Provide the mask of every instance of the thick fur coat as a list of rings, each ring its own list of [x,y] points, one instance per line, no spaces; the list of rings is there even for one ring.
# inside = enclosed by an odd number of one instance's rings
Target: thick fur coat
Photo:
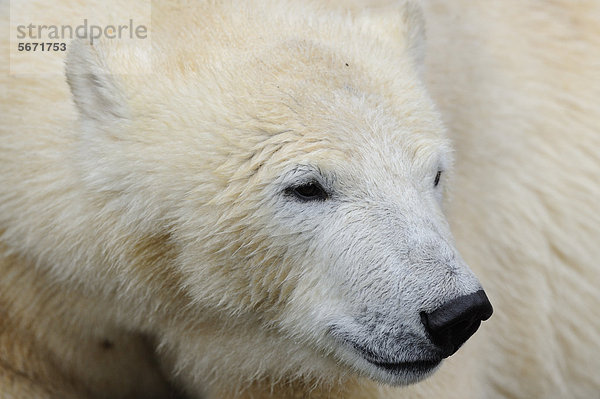
[[[190,3],[172,0],[152,4],[152,53],[141,54],[107,40],[73,42],[55,77],[15,73],[2,63],[0,110],[0,397],[7,398],[323,397],[356,398],[591,398],[600,391],[600,302],[598,185],[600,101],[600,6],[597,2],[467,1],[378,4],[364,10],[364,2],[236,1]],[[496,313],[457,353],[437,367],[389,374],[357,355],[358,344],[401,363],[437,356],[425,337],[419,313],[480,289],[482,281]],[[31,2],[49,20],[58,21],[75,6],[62,0],[50,8]],[[321,187],[320,200],[303,201],[297,192],[308,185]],[[7,4],[2,4],[2,27],[9,27]],[[0,46],[8,54],[9,35],[2,35]],[[119,5],[126,12],[137,6],[133,2]]]

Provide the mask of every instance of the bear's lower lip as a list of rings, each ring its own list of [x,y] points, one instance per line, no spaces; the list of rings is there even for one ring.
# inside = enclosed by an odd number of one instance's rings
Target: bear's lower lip
[[[346,341],[354,347],[354,349],[360,353],[362,357],[370,363],[393,374],[404,373],[412,373],[421,374],[429,372],[440,364],[443,358],[437,356],[427,359],[394,362],[383,358],[374,352],[355,343]]]
[[[383,362],[375,361],[365,358],[368,362],[391,373],[409,372],[418,373],[425,373],[430,371],[436,367],[440,364],[441,360],[425,360],[405,362],[400,362],[396,363],[392,362]]]

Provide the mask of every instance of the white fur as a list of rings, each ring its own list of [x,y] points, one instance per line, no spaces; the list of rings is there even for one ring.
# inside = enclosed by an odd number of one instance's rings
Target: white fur
[[[539,76],[539,59],[526,54],[538,44],[516,44],[514,60],[502,39],[520,37],[511,30],[511,15],[480,14],[504,24],[492,31],[468,4],[452,9],[432,1],[424,4],[429,30],[427,69],[423,69],[423,17],[413,4],[346,12],[329,3],[263,1],[202,2],[166,1],[153,6],[151,75],[146,62],[106,39],[93,45],[72,42],[65,66],[68,82],[3,75],[0,214],[1,256],[0,304],[7,307],[0,348],[17,348],[3,358],[0,383],[11,380],[6,396],[44,390],[68,397],[103,386],[99,397],[163,395],[168,381],[192,397],[317,395],[347,397],[460,397],[585,395],[598,391],[597,361],[588,348],[598,348],[598,299],[593,238],[600,224],[589,200],[597,190],[590,179],[599,158],[587,149],[599,145],[592,131],[598,113],[572,97],[535,100],[537,92],[555,95],[553,70]],[[413,387],[393,389],[375,386],[370,379],[398,385],[414,382],[428,375],[416,373],[390,375],[364,360],[348,342],[361,344],[396,361],[419,360],[430,352],[418,312],[430,311],[451,299],[481,287],[455,248],[442,208],[446,179],[435,189],[432,182],[438,169],[450,173],[453,165],[449,139],[425,86],[431,91],[457,144],[457,165],[449,210],[460,248],[482,278],[499,315],[429,380]],[[302,203],[285,193],[289,186],[316,179],[332,194],[326,201]],[[38,346],[60,361],[58,367],[29,359]],[[108,337],[115,341],[116,355],[97,354],[96,343]],[[593,81],[591,73],[573,57],[574,71]],[[561,134],[565,126],[576,127],[576,145]],[[483,44],[472,38],[473,30],[495,39]],[[560,190],[590,194],[574,200]],[[541,24],[556,17],[550,12],[535,19]],[[95,360],[84,372],[79,364],[86,358]],[[30,339],[16,340],[23,331],[33,331]],[[563,159],[554,154],[561,148],[571,149]],[[114,362],[129,365],[111,374]],[[558,275],[570,284],[559,291]],[[6,376],[12,369],[27,380]],[[113,74],[127,65],[130,74]],[[466,51],[470,43],[480,52]]]

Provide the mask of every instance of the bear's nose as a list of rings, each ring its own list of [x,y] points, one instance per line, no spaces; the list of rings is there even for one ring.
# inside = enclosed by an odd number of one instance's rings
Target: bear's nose
[[[440,347],[443,352],[443,356],[447,357],[455,353],[464,342],[476,332],[482,321],[486,320],[492,315],[493,309],[484,291],[480,290],[474,293],[456,298],[448,302],[432,312],[429,313],[421,312],[421,319],[433,343]]]

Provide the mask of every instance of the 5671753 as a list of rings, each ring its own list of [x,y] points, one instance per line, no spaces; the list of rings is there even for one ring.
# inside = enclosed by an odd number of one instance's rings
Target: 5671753
[[[66,51],[66,43],[41,42],[19,42],[17,48],[19,52],[25,51],[29,52],[30,51],[56,51],[54,52],[62,51]]]

